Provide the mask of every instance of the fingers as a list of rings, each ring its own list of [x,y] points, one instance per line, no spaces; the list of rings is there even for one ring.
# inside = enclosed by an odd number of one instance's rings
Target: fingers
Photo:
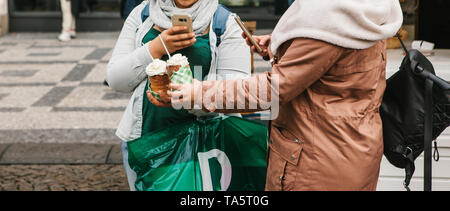
[[[183,98],[183,92],[181,91],[168,91],[168,97],[170,97],[172,103],[173,102],[174,102],[178,100],[182,100]]]
[[[244,35],[246,34],[243,34],[243,38],[244,36],[248,47],[249,45],[252,51],[252,52],[256,52],[261,56],[267,56],[268,54],[267,49],[270,42],[270,36],[252,36],[259,45],[259,47],[264,51],[260,52],[257,51],[255,46],[251,43],[249,38]]]
[[[170,83],[169,86],[170,89],[176,90],[180,90],[183,85],[181,84]],[[171,91],[167,92],[170,93],[170,92]]]
[[[193,94],[191,91],[193,88],[194,87],[190,84],[175,84],[171,83],[168,87],[174,91],[168,91],[168,95],[170,98],[173,105],[178,105],[181,103],[185,103],[193,100]]]
[[[174,26],[170,28],[167,31],[167,32],[169,35],[173,35],[177,34],[182,33],[188,30],[189,29],[185,26]]]
[[[246,35],[244,32],[240,35],[246,40],[247,45],[251,47],[252,46],[254,45],[250,42],[250,40]],[[256,37],[258,36],[253,36],[254,40],[255,38],[258,43],[259,39]]]
[[[261,56],[263,57],[268,55],[268,52],[266,48],[261,48],[264,50],[261,52],[257,52],[256,48],[253,46],[251,48],[252,52],[256,52]]]
[[[246,39],[245,37],[246,43],[247,45],[251,47],[253,46],[247,37]]]
[[[247,45],[252,46],[253,46],[253,44],[248,37],[245,38]],[[256,36],[253,36],[253,37],[256,41],[258,43],[260,39]]]
[[[172,53],[177,50],[183,49],[191,46],[195,44],[196,40],[195,35],[195,33],[186,33],[187,27],[183,26],[174,26],[164,32],[163,38],[165,43],[168,48],[170,53]]]
[[[262,36],[262,37],[259,42],[260,45],[263,46],[268,46],[270,42],[271,38],[269,35],[265,35],[267,36]]]
[[[244,39],[247,39],[247,37],[245,33],[243,31],[241,35]]]
[[[195,34],[193,33],[181,33],[183,34],[170,35],[167,37],[167,41],[171,42],[175,42],[179,41],[188,40],[195,38]]]
[[[181,99],[185,97],[186,97],[187,93],[186,94],[185,89],[182,85],[176,84],[173,85],[169,87],[172,89],[173,89],[173,91],[169,91],[167,92],[167,96],[169,97],[172,102],[177,99]],[[175,88],[176,87],[178,88]]]
[[[161,91],[157,93],[160,95],[160,100],[158,100],[166,104],[170,104],[171,100],[167,93],[168,92],[165,92]]]
[[[264,50],[260,53],[258,54],[263,57],[265,56],[268,56],[268,50],[266,49],[262,49]]]
[[[191,38],[193,39],[181,41],[175,42],[174,41],[173,46],[179,49],[181,49],[189,47],[195,44],[196,40],[196,38]]]
[[[169,96],[171,100],[171,104],[175,109],[179,109],[184,107],[183,106],[186,102],[186,100],[185,95],[184,95],[182,90],[178,90],[176,91],[168,91],[168,96]],[[184,108],[188,109],[190,108],[186,107]]]
[[[154,97],[151,93],[152,92],[148,91],[146,93],[148,98],[151,103],[155,105],[160,104],[160,102],[157,102],[159,101],[155,98]]]
[[[160,107],[170,107],[171,104],[169,103],[164,103],[160,101],[153,96],[150,91],[147,91],[146,93],[149,100],[153,105]]]
[[[170,99],[173,105],[178,105],[176,104],[182,102],[185,95],[184,92],[184,88],[182,84],[178,84],[170,83],[169,85],[169,89],[174,91],[169,91],[167,92],[168,96]]]

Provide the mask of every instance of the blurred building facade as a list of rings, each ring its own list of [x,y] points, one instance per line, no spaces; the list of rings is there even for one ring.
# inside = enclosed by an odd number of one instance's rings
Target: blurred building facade
[[[9,24],[8,7],[7,0],[0,0],[0,36],[7,33],[9,29]]]
[[[61,30],[61,16],[59,0],[1,0],[8,3],[9,11],[10,32],[55,32]],[[122,0],[76,0],[81,1],[82,7],[80,16],[77,22],[77,30],[82,31],[115,31],[120,30],[123,23],[120,17],[120,4]],[[220,3],[227,5],[232,11],[237,13],[241,16],[243,20],[258,22],[258,28],[270,28],[274,27],[281,14],[287,9],[288,0],[220,0]]]
[[[14,32],[56,32],[61,30],[61,16],[59,0],[0,0],[0,29],[4,34],[7,30],[9,24],[9,31]],[[446,0],[400,0],[405,16],[405,24],[408,30],[410,38],[419,39],[435,42],[438,48],[450,48],[450,39],[447,38],[450,30],[450,16],[447,15],[448,8],[450,8],[450,1]],[[117,31],[121,29],[123,21],[120,17],[120,10],[121,0],[71,0],[81,2],[82,6],[80,16],[77,21],[77,31]],[[223,4],[227,6],[234,12],[241,16],[244,21],[257,21],[257,29],[270,29],[274,27],[283,13],[288,7],[289,0],[218,0]]]

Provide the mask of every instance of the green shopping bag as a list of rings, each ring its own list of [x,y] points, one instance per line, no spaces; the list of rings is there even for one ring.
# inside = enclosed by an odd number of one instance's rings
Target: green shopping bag
[[[265,125],[237,117],[221,117],[205,120],[194,120],[183,123],[161,130],[128,143],[130,167],[137,173],[137,179],[135,183],[136,190],[143,191],[213,191],[226,190],[230,191],[249,190],[264,190],[266,177],[267,129]]]

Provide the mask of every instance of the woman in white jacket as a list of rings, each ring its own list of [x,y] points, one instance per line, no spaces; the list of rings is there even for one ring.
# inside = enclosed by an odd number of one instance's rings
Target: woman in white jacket
[[[134,190],[135,174],[128,165],[128,154],[126,142],[137,139],[148,133],[196,117],[184,110],[178,111],[171,108],[158,107],[150,103],[147,94],[147,80],[145,69],[154,59],[167,59],[167,54],[160,39],[154,39],[160,36],[171,54],[180,53],[187,56],[192,67],[199,66],[203,68],[193,68],[195,78],[201,80],[218,80],[238,78],[246,78],[250,76],[251,62],[250,50],[241,36],[242,31],[233,19],[233,15],[227,16],[225,31],[218,38],[213,28],[215,11],[220,7],[217,0],[152,0],[144,2],[133,10],[124,25],[107,68],[107,81],[112,89],[123,92],[134,92],[119,125],[116,134],[123,142],[123,158],[131,190]],[[182,12],[192,15],[194,33],[179,33],[184,31],[184,27],[172,27],[170,19],[171,15]],[[143,18],[148,16],[143,23]],[[216,44],[220,39],[220,45]]]

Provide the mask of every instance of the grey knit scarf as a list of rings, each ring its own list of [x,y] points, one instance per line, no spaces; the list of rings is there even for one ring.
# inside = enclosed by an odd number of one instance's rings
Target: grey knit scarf
[[[149,0],[150,4],[150,17],[153,23],[158,26],[164,29],[172,28],[172,23],[171,18],[173,14],[188,14],[192,16],[193,22],[193,28],[196,35],[197,36],[204,34],[210,24],[214,14],[218,6],[218,0],[199,0],[193,5],[189,8],[185,9],[177,8],[174,0]]]

